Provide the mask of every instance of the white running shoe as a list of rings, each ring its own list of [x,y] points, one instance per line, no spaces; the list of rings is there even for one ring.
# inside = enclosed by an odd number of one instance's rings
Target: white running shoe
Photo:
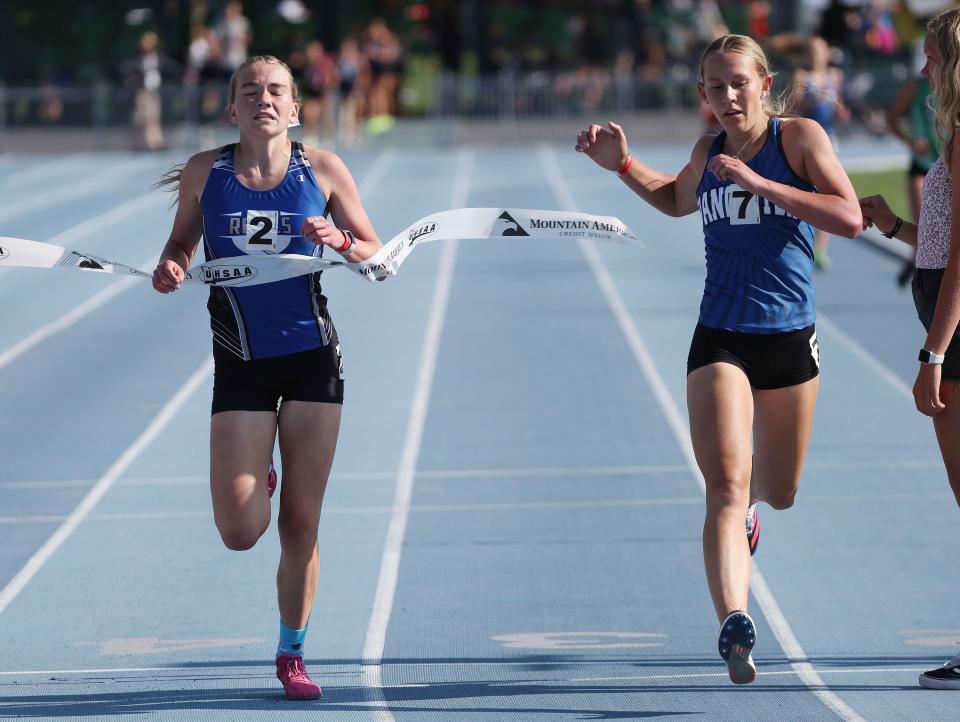
[[[921,673],[919,677],[919,682],[920,686],[930,689],[953,690],[960,690],[960,654],[959,654],[946,663],[941,667]]]

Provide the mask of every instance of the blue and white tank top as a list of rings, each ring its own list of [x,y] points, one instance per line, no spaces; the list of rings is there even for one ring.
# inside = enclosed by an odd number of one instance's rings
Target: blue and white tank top
[[[748,192],[730,181],[721,181],[705,168],[696,192],[704,229],[707,274],[699,321],[707,327],[750,333],[776,333],[803,328],[815,323],[815,293],[813,285],[813,227],[761,197]],[[747,162],[748,167],[765,178],[806,191],[815,191],[814,186],[800,178],[790,167],[783,152],[780,118],[771,118],[765,143],[756,155]],[[707,163],[724,148],[725,133],[721,133],[709,148]]]
[[[235,144],[224,147],[215,161],[200,199],[206,260],[237,256],[290,253],[321,257],[323,248],[299,235],[306,217],[326,215],[326,198],[312,172],[302,145],[294,141],[287,174],[279,185],[269,190],[253,190],[243,185],[235,175],[234,156]],[[329,344],[334,335],[319,281],[320,273],[249,287],[211,287],[208,308],[215,343],[245,360],[279,356],[313,349]]]
[[[829,136],[833,137],[833,123],[837,113],[839,93],[834,77],[828,72],[825,77],[825,84],[821,85],[811,79],[804,84],[804,93],[801,103],[804,117],[815,120],[822,126]]]

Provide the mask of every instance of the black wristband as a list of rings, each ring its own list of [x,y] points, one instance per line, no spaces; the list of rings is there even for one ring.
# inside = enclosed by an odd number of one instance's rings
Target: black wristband
[[[896,221],[893,227],[889,233],[883,233],[884,236],[891,239],[895,237],[897,233],[901,228],[903,223],[903,219],[897,215]]]

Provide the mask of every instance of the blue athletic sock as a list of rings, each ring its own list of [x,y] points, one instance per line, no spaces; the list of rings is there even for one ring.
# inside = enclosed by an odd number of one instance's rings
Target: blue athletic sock
[[[281,619],[280,626],[279,639],[276,656],[278,658],[283,655],[296,655],[303,656],[303,647],[307,630],[307,626],[301,629],[292,629],[286,626]]]

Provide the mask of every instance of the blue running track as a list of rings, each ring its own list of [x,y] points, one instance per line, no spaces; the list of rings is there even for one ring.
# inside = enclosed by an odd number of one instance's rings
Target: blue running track
[[[716,650],[717,624],[705,585],[700,542],[704,496],[685,430],[685,359],[703,285],[703,247],[697,216],[676,220],[658,214],[568,146],[366,149],[343,154],[383,239],[432,211],[465,206],[573,209],[622,218],[645,242],[643,250],[573,241],[426,244],[386,284],[369,284],[346,272],[328,272],[324,285],[343,346],[347,395],[341,439],[321,525],[322,581],[307,643],[308,668],[326,691],[322,702],[286,703],[273,673],[277,537],[271,530],[250,553],[226,551],[213,525],[207,483],[211,374],[205,292],[189,288],[163,298],[143,282],[76,272],[0,268],[0,675],[0,718],[106,720],[215,720],[318,719],[385,722],[691,719],[700,720],[957,720],[960,696],[917,688],[917,672],[943,663],[960,648],[960,573],[951,544],[959,519],[928,419],[915,412],[910,394],[922,332],[908,294],[894,287],[899,263],[861,241],[832,240],[833,271],[817,276],[823,381],[808,463],[797,505],[786,513],[761,508],[763,530],[750,608],[757,625],[757,682],[741,689],[730,684]],[[173,219],[166,195],[146,190],[173,158],[80,154],[58,158],[10,155],[0,167],[0,234],[47,241],[151,268]],[[658,168],[679,170],[689,149],[652,145],[637,154]]]

